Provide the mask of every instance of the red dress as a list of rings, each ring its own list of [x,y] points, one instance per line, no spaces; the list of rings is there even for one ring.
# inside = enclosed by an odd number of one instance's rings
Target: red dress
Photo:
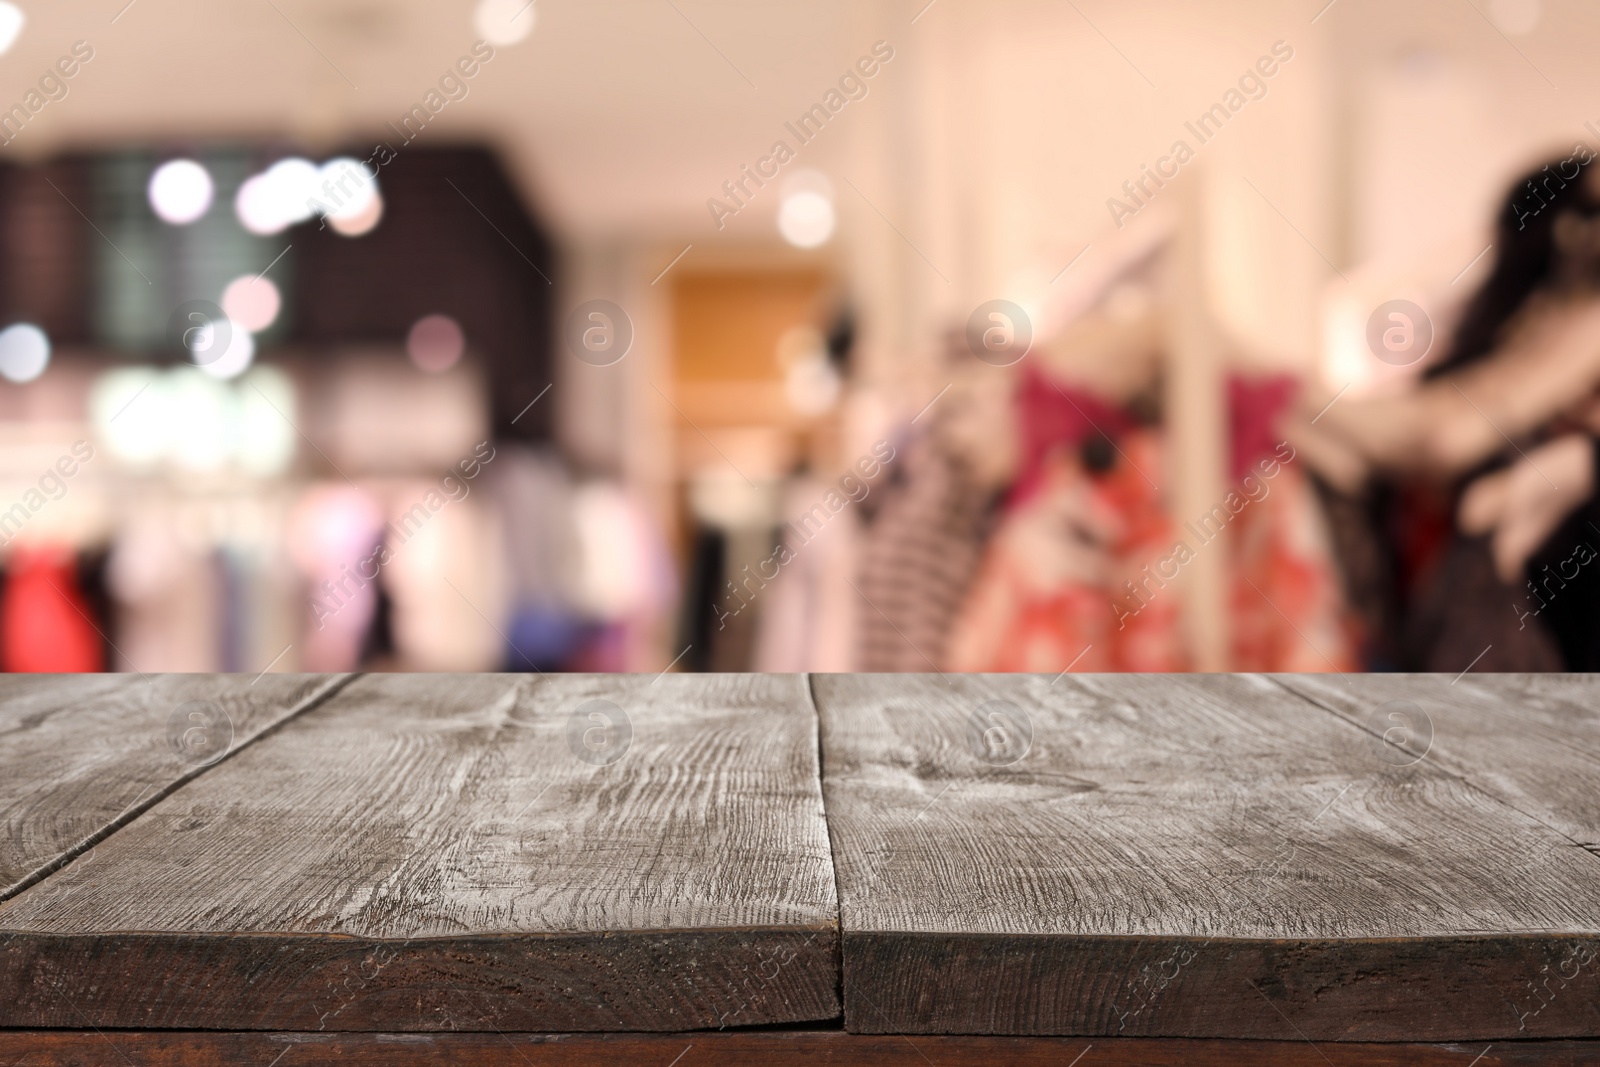
[[[1059,387],[1033,369],[1025,372],[1018,398],[1022,462],[1016,489],[991,539],[948,646],[948,669],[960,671],[1182,671],[1193,665],[1180,626],[1180,589],[1174,584],[1186,562],[1203,552],[1227,551],[1230,669],[1257,671],[1356,670],[1355,647],[1318,502],[1294,459],[1273,463],[1274,473],[1265,477],[1257,465],[1264,456],[1285,457],[1272,425],[1294,392],[1287,379],[1229,381],[1231,506],[1220,511],[1228,533],[1220,546],[1198,539],[1190,524],[1175,523],[1157,486],[1165,484],[1160,431],[1135,427],[1125,414],[1080,391]],[[1104,472],[1089,471],[1081,457],[1081,443],[1098,433],[1115,441],[1114,456]]]

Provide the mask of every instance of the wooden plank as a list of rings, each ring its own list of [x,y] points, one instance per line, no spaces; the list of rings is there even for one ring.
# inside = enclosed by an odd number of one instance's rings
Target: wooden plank
[[[330,694],[348,679],[317,675],[208,676],[206,675],[9,675],[0,677],[0,901],[13,895],[156,802],[174,788]]]
[[[651,1030],[743,1026],[838,1017],[836,896],[819,786],[815,716],[801,676],[408,676],[362,677],[329,702],[168,798],[98,848],[97,868],[70,894],[23,893],[0,909],[0,1026],[343,1030]]]
[[[654,1064],[663,1067],[927,1067],[1014,1065],[1021,1067],[1148,1067],[1165,1064],[1202,1067],[1568,1067],[1600,1062],[1600,1041],[1526,1041],[1487,1045],[1338,1043],[1165,1039],[862,1035],[831,1031],[741,1031],[638,1034],[351,1033],[0,1031],[0,1061],[34,1067],[76,1067],[89,1062],[124,1067],[213,1067],[218,1064],[294,1067],[436,1067],[441,1064],[471,1064],[477,1067],[614,1067],[618,1064]]]
[[[1592,851],[1600,851],[1600,679],[1586,674],[1391,674],[1346,676],[1280,675],[1273,679],[1379,736],[1390,729],[1408,734],[1412,749],[1394,754],[1397,761],[1416,754],[1457,774]],[[1406,720],[1421,713],[1414,725]]]
[[[1244,676],[857,676],[819,676],[813,681],[822,724],[824,787],[840,887],[846,1028],[856,1032],[1064,1034],[1338,1040],[1488,1040],[1600,1035],[1600,859],[1427,761],[1397,766],[1366,733],[1261,677]]]

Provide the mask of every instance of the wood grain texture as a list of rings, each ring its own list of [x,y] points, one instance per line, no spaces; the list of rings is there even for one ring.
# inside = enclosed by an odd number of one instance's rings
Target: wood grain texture
[[[1580,674],[1467,674],[1459,676],[1424,674],[1354,675],[1341,678],[1312,675],[1273,675],[1281,684],[1367,729],[1382,732],[1375,719],[1388,701],[1409,700],[1427,716],[1433,733],[1426,758],[1469,781],[1590,850],[1600,852],[1600,677]]]
[[[297,1033],[0,1031],[0,1061],[34,1067],[73,1067],[102,1063],[119,1067],[214,1067],[218,1064],[246,1064],[258,1067],[436,1067],[443,1064],[470,1064],[474,1067],[606,1067],[639,1064],[674,1067],[912,1067],[1007,1064],[1017,1067],[1470,1067],[1576,1067],[1600,1062],[1600,1041],[1527,1041],[1488,1045],[1333,1043],[1222,1040],[861,1035],[830,1030],[647,1034],[407,1033]]]
[[[1405,767],[1386,761],[1371,735],[1262,677],[1244,676],[930,676],[815,676],[822,727],[824,786],[840,888],[846,1027],[856,1032],[1056,1034],[1339,1040],[1488,1040],[1600,1035],[1600,859],[1426,760]],[[1009,701],[1033,729],[1027,754],[1007,766],[988,761],[971,717],[997,700]]]
[[[273,674],[259,676],[123,675],[0,675],[0,900],[6,899],[152,804],[173,787],[207,770],[203,757],[224,757],[222,751],[185,754],[173,746],[169,728],[174,715],[192,702],[203,702],[226,715],[234,752],[346,683],[343,677]],[[212,742],[222,739],[213,723]]]
[[[169,797],[96,849],[96,865],[70,894],[40,892],[75,874],[71,866],[0,907],[0,1025],[338,1030],[652,1030],[755,1025],[838,1017],[836,900],[818,776],[815,714],[801,676],[363,676],[331,700]],[[597,728],[585,709],[597,697],[616,703],[631,721],[632,741],[616,762],[596,763],[586,742],[620,741],[619,722]]]

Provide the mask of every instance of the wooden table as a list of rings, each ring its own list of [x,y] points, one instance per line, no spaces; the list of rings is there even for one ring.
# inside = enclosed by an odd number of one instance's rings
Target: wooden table
[[[1600,1061],[1600,688],[1582,676],[762,676],[22,676],[0,680],[0,1064],[377,1063],[742,1063],[1178,1063],[1572,1063]]]

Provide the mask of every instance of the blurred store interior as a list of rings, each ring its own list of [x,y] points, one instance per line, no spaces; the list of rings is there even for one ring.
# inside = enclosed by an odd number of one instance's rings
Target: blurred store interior
[[[1581,668],[1592,593],[1568,573],[1595,485],[1585,400],[1600,379],[1577,355],[1556,399],[1496,387],[1501,350],[1448,378],[1474,307],[1532,225],[1562,256],[1584,244],[1594,202],[1583,152],[1600,151],[1600,13],[1574,0],[1328,0],[1057,4],[1028,0],[603,0],[240,0],[15,0],[0,9],[0,319],[0,666],[7,670],[235,671],[352,670],[1473,670]],[[1559,176],[1507,229],[1507,190],[1548,163]],[[1442,460],[1458,394],[1490,427]],[[1531,361],[1600,333],[1573,310]],[[1499,345],[1530,314],[1524,301],[1478,329]],[[1537,583],[1545,559],[1578,590]],[[1585,283],[1561,274],[1566,309]]]

